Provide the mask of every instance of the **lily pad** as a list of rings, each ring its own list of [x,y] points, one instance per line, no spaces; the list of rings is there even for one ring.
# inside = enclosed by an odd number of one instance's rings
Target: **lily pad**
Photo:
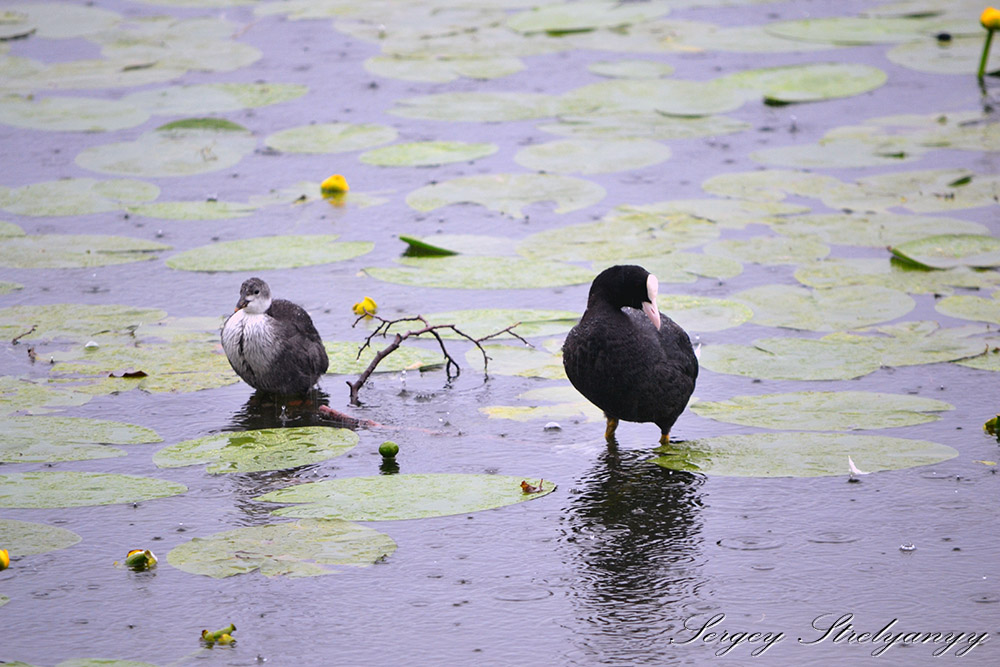
[[[534,347],[492,344],[482,345],[489,359],[487,369],[488,373],[524,377],[565,380],[566,376],[560,355],[541,347]],[[466,358],[470,365],[477,366],[482,364],[482,354],[478,349],[474,348],[467,351]]]
[[[503,405],[480,407],[479,411],[491,418],[507,419],[521,422],[537,420],[552,420],[601,422],[605,421],[604,413],[580,394],[569,383],[559,386],[539,388],[518,395],[519,405]]]
[[[744,89],[751,94],[761,94],[767,104],[785,104],[809,102],[859,95],[882,86],[888,78],[883,70],[868,65],[845,63],[812,63],[801,65],[793,65],[742,71],[723,77],[728,85]]]
[[[347,521],[318,519],[305,519],[298,522],[245,527],[222,532],[205,538],[197,537],[172,549],[166,557],[172,566],[189,573],[221,578],[257,571],[266,577],[281,576],[297,577],[326,575],[338,572],[338,566],[365,567],[391,555],[396,549],[396,543],[385,534]]]
[[[661,1],[646,2],[639,4],[623,4],[614,0],[583,0],[579,2],[555,4],[537,7],[530,10],[515,14],[508,19],[507,26],[517,32],[559,34],[593,30],[599,28],[619,28],[653,19],[669,12],[670,3]]]
[[[362,373],[369,365],[377,352],[384,348],[385,344],[376,339],[372,345],[364,350],[359,357],[358,351],[363,341],[353,342],[323,342],[329,357],[329,366],[327,374],[346,375],[356,375]],[[380,362],[375,372],[382,373],[437,366],[442,363],[442,357],[439,349],[424,348],[404,343]]]
[[[124,451],[107,445],[122,445],[161,442],[162,438],[152,429],[126,423],[75,417],[33,416],[9,416],[0,421],[0,462],[14,463],[27,462],[54,462],[108,458],[126,455]]]
[[[729,199],[700,198],[702,199],[673,199],[652,204],[621,206],[619,211],[665,215],[682,213],[699,220],[708,221],[726,228],[743,229],[749,224],[769,224],[799,213],[808,213],[811,209],[807,207],[784,202]]]
[[[855,137],[825,138],[816,143],[775,147],[752,152],[749,157],[757,162],[769,166],[794,167],[804,169],[866,167],[894,165],[920,159],[927,150],[907,139],[882,137],[871,140],[865,140]]]
[[[560,99],[560,115],[585,114],[612,114],[657,113],[665,116],[688,117],[708,116],[733,111],[744,105],[748,99],[745,91],[720,79],[705,81],[669,79],[618,79],[589,84],[565,93]]]
[[[426,287],[476,289],[525,289],[551,287],[589,283],[594,278],[594,273],[572,265],[554,262],[545,263],[510,257],[486,257],[457,255],[445,257],[404,257],[399,260],[401,267],[366,267],[364,272],[376,279],[398,284]]]
[[[146,111],[122,101],[77,97],[43,97],[8,95],[0,98],[0,123],[18,127],[49,131],[99,132],[133,127],[144,123],[150,116]]]
[[[29,216],[77,216],[120,210],[124,205],[147,202],[155,199],[160,191],[157,186],[141,181],[124,179],[103,181],[86,178],[72,178],[31,184],[0,192],[0,207],[9,212]]]
[[[542,172],[589,174],[609,173],[635,170],[662,163],[670,157],[671,151],[667,146],[655,141],[643,139],[608,140],[569,139],[525,147],[514,156],[515,162],[527,168]]]
[[[938,74],[954,74],[966,75],[973,74],[977,71],[983,48],[983,37],[979,35],[969,36],[957,35],[945,42],[929,37],[896,45],[887,51],[886,57],[895,64],[917,71]],[[1000,68],[1000,56],[995,49],[991,51],[986,71],[994,71]]]
[[[375,56],[366,60],[363,65],[368,72],[380,76],[408,81],[447,83],[463,77],[471,79],[486,80],[499,78],[519,72],[525,68],[524,62],[519,58],[511,56],[483,56],[455,54],[445,56],[433,54],[394,53],[390,55]]]
[[[724,280],[740,275],[743,270],[743,264],[733,259],[705,254],[676,251],[663,253],[649,257],[626,257],[600,261],[592,264],[596,272],[617,264],[638,264],[657,276],[659,283],[692,283],[703,277]]]
[[[474,338],[480,338],[497,332],[517,323],[512,332],[524,338],[543,336],[551,336],[568,332],[579,320],[581,313],[575,311],[543,309],[515,309],[490,308],[486,309],[471,309],[432,313],[423,316],[431,324],[455,324],[458,329]],[[446,330],[439,331],[443,338],[461,338],[458,335]],[[509,333],[490,340],[507,340],[514,338]]]
[[[707,244],[705,248],[705,253],[765,265],[796,264],[823,258],[828,255],[830,250],[825,244],[809,238],[771,237],[756,237],[748,239],[726,239]]]
[[[966,267],[938,270],[923,269],[908,262],[875,258],[829,258],[822,261],[800,266],[795,272],[795,278],[804,285],[821,289],[854,285],[876,285],[915,294],[950,294],[956,288],[987,289],[1000,285],[1000,272],[972,270]]]
[[[210,220],[229,219],[249,216],[257,210],[257,206],[241,203],[211,200],[207,201],[161,201],[127,207],[129,213],[152,218],[178,220]]]
[[[841,45],[857,45],[907,42],[922,38],[930,32],[931,28],[924,18],[834,17],[808,19],[776,22],[768,24],[765,29],[769,34],[786,39],[814,42],[825,42]]]
[[[146,177],[186,176],[207,173],[231,167],[256,148],[256,140],[249,132],[234,128],[216,128],[181,126],[174,124],[144,134],[134,141],[109,144],[91,147],[79,153],[75,161],[80,167],[101,173]]]
[[[702,332],[717,331],[737,326],[753,318],[753,311],[745,305],[732,300],[687,295],[667,294],[660,294],[657,299],[658,308],[689,332]]]
[[[3,536],[4,548],[8,550],[12,556],[26,556],[50,552],[67,548],[79,542],[82,538],[72,531],[56,526],[38,523],[21,521],[10,519],[0,519],[0,532]]]
[[[848,456],[852,458],[860,469],[872,472],[903,469],[934,464],[956,457],[959,453],[953,448],[933,442],[871,435],[816,433],[756,433],[740,435],[731,435],[677,443],[658,449],[664,454],[650,461],[667,468],[710,475],[750,477],[807,477],[849,475]]]
[[[1000,238],[990,236],[971,234],[942,234],[899,244],[889,248],[893,255],[921,266],[934,269],[944,269],[960,266],[966,266],[974,268],[993,268],[1000,267]]]
[[[468,162],[497,153],[498,145],[490,143],[474,143],[451,141],[429,141],[397,144],[367,151],[358,158],[364,163],[373,165],[399,167],[414,166],[434,166],[457,162]]]
[[[163,310],[115,305],[50,304],[41,306],[21,305],[0,309],[0,336],[9,340],[17,336],[23,341],[64,341],[77,342],[81,345],[102,334],[127,335],[141,324],[155,322],[167,316]]]
[[[640,111],[632,111],[582,114],[565,113],[559,115],[559,122],[540,125],[538,129],[557,135],[583,139],[602,140],[645,139],[661,141],[668,140],[718,136],[737,133],[749,129],[750,125],[742,121],[719,115],[697,116],[684,116],[668,115],[652,110]]]
[[[389,110],[390,114],[413,119],[468,122],[494,122],[535,119],[555,116],[560,108],[559,100],[554,96],[536,93],[492,92],[453,92],[421,96],[397,100],[396,106]]]
[[[742,291],[734,295],[734,299],[747,305],[754,311],[753,320],[756,324],[814,331],[836,331],[866,326],[902,317],[915,307],[915,301],[904,292],[876,286],[857,286],[839,287],[820,290],[810,290],[804,287],[784,285],[766,285]]]
[[[952,233],[965,234],[982,234],[987,232],[986,227],[978,223],[955,218],[883,213],[842,213],[838,214],[816,214],[782,217],[766,221],[776,232],[788,236],[813,238],[831,244],[871,247],[882,247],[914,241],[938,233],[943,229],[949,229]]]
[[[1000,324],[1000,292],[995,292],[990,299],[969,295],[958,295],[946,297],[935,304],[936,310],[946,315],[963,319]]]
[[[176,86],[141,91],[125,96],[121,101],[145,110],[151,114],[172,116],[196,114],[217,114],[249,108],[261,107],[293,100],[308,93],[308,87],[298,84],[276,83],[211,83],[204,84]]]
[[[326,123],[295,127],[272,134],[265,139],[266,145],[273,149],[287,153],[333,154],[367,149],[394,141],[398,135],[395,129],[387,126],[374,124]]]
[[[698,401],[690,407],[699,416],[730,423],[770,429],[816,431],[842,431],[887,428],[920,424],[935,421],[940,418],[935,413],[951,410],[955,407],[942,401],[909,395],[854,391],[841,391],[829,392],[804,391],[798,392],[735,397],[725,401],[716,402]]]
[[[132,503],[182,494],[188,490],[184,485],[155,478],[128,475],[71,471],[44,471],[0,475],[0,507],[17,508],[57,508]]]
[[[307,503],[274,510],[273,515],[306,518],[336,518],[352,521],[402,520],[463,514],[496,508],[542,497],[556,488],[554,483],[546,480],[541,491],[531,494],[522,492],[521,482],[527,480],[533,484],[537,477],[531,478],[482,474],[397,474],[384,476],[347,478],[308,483],[271,492],[254,499],[262,502],[283,503]]]
[[[372,242],[335,242],[339,235],[292,235],[253,238],[222,242],[196,248],[174,255],[167,260],[166,265],[177,270],[214,272],[219,271],[239,272],[272,269],[291,268],[324,264],[348,260],[371,252],[374,246]]]
[[[0,417],[16,413],[43,414],[68,407],[74,407],[88,403],[92,396],[85,393],[60,388],[41,382],[7,376],[0,376]]]
[[[966,327],[944,328],[934,321],[916,321],[882,326],[854,333],[840,332],[826,335],[823,340],[838,345],[853,346],[856,350],[863,349],[878,356],[881,365],[890,367],[909,366],[969,359],[985,355],[988,346],[985,340],[974,336],[988,331],[985,327],[970,325]]]
[[[154,455],[153,461],[158,467],[165,468],[207,464],[207,472],[212,474],[253,472],[269,470],[281,470],[324,461],[344,454],[357,444],[358,436],[351,430],[325,427],[291,427],[221,433],[179,443],[161,450]]]
[[[96,267],[152,260],[158,257],[157,252],[171,249],[169,245],[130,237],[77,234],[42,234],[0,238],[0,266],[27,269]]]
[[[656,79],[674,74],[674,67],[666,63],[650,60],[621,60],[617,61],[601,61],[588,66],[588,70],[599,75],[614,78],[643,79]]]
[[[522,174],[489,174],[457,178],[425,186],[410,193],[406,198],[406,203],[418,211],[430,211],[448,205],[462,203],[476,203],[513,218],[524,218],[523,207],[539,202],[555,202],[555,213],[567,213],[596,204],[605,196],[604,188],[590,181],[562,175],[526,173]]]
[[[35,3],[5,3],[3,9],[19,19],[19,23],[30,25],[34,35],[48,39],[65,39],[88,36],[106,30],[115,28],[122,20],[122,16],[115,12],[87,5],[80,6],[61,2],[50,2],[45,4]]]
[[[851,345],[823,339],[813,339],[781,337],[755,340],[752,345],[725,344],[707,345],[702,348],[699,363],[711,371],[761,379],[792,380],[846,380],[864,376],[881,368],[880,357],[876,352],[861,345]]]

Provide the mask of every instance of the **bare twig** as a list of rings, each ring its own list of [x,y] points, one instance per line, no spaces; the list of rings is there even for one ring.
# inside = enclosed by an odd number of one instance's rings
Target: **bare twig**
[[[38,324],[33,324],[29,330],[14,337],[11,341],[11,345],[17,345],[20,339],[34,332],[37,328]]]
[[[350,402],[354,405],[359,405],[358,394],[361,388],[382,360],[401,346],[402,342],[411,337],[416,337],[426,334],[432,335],[438,343],[445,360],[446,375],[448,380],[458,377],[460,373],[460,366],[448,351],[439,330],[446,329],[475,344],[482,354],[484,362],[484,374],[488,369],[488,362],[490,358],[487,354],[482,342],[507,333],[530,346],[527,340],[512,331],[520,322],[511,325],[501,330],[480,338],[475,338],[459,329],[453,324],[430,325],[422,315],[391,320],[366,312],[355,320],[354,326],[364,319],[373,318],[379,322],[377,327],[367,336],[364,342],[359,348],[357,358],[369,347],[376,336],[387,337],[391,327],[403,322],[421,322],[424,326],[418,329],[396,334],[388,345],[377,353],[355,382],[346,382],[350,388]]]

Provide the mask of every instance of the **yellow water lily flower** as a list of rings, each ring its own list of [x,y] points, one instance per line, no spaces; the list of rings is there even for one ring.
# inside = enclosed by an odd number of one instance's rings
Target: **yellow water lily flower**
[[[352,309],[355,314],[359,316],[363,315],[369,317],[377,311],[377,304],[371,297],[365,296],[362,301],[354,304]]]
[[[202,630],[201,639],[208,644],[212,644],[217,643],[227,645],[235,642],[235,638],[231,636],[236,629],[235,625],[231,623],[223,628],[213,632],[206,629]]]
[[[1000,30],[1000,10],[993,7],[987,7],[982,13],[980,19],[982,26],[988,30]]]
[[[135,549],[128,552],[125,562],[126,566],[136,570],[144,570],[155,566],[158,560],[151,550]]]
[[[333,174],[320,183],[321,191],[325,194],[334,194],[345,193],[349,191],[349,186],[344,176],[337,174]]]
[[[9,567],[10,559],[8,550],[4,549],[0,549],[0,570],[3,570]]]

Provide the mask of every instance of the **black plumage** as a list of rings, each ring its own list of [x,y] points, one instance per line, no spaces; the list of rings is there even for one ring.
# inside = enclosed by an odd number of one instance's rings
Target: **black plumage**
[[[591,402],[604,411],[607,418],[606,438],[611,442],[619,420],[655,423],[661,429],[661,444],[667,444],[671,428],[685,408],[695,386],[699,365],[687,333],[668,317],[660,313],[655,305],[658,287],[657,278],[641,267],[632,265],[618,265],[604,271],[592,282],[586,311],[578,324],[569,332],[563,346],[563,363],[568,377],[575,388]]]
[[[250,278],[242,284],[236,311],[226,321],[222,330],[222,344],[232,367],[243,380],[260,391],[281,395],[295,395],[307,393],[327,370],[329,361],[320,336],[307,312],[297,304],[281,299],[272,300],[269,285],[259,278]]]

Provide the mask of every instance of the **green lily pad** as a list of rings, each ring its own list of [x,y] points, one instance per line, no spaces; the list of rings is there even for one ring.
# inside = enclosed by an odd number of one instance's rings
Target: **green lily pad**
[[[375,124],[327,123],[296,127],[280,131],[268,136],[265,140],[266,145],[273,149],[287,153],[333,154],[367,149],[394,141],[399,136],[395,129],[387,126]]]
[[[426,212],[448,205],[462,203],[476,203],[513,218],[524,218],[523,207],[539,202],[555,202],[555,213],[569,213],[595,204],[605,197],[605,189],[593,182],[563,175],[527,173],[523,174],[487,174],[457,178],[428,185],[413,191],[406,198],[406,203],[416,210]]]
[[[172,566],[189,573],[221,578],[257,571],[266,577],[281,576],[297,577],[335,574],[338,566],[365,567],[391,555],[396,549],[396,543],[385,534],[347,521],[318,519],[306,519],[297,522],[238,528],[202,538],[197,537],[172,549],[166,557]]]
[[[869,472],[903,469],[934,464],[956,457],[959,453],[953,448],[933,442],[871,435],[816,433],[757,433],[751,434],[722,436],[678,443],[659,449],[664,454],[650,461],[666,468],[712,475],[750,477],[807,477],[849,475],[848,456],[852,458],[859,469]]]
[[[8,340],[20,336],[20,341],[65,341],[76,342],[82,345],[103,334],[127,335],[141,324],[155,322],[167,316],[163,310],[115,305],[50,304],[42,306],[21,305],[0,309],[0,336]]]
[[[1000,285],[1000,273],[970,269],[966,267],[938,270],[923,269],[908,262],[875,258],[829,258],[822,261],[800,266],[795,272],[795,278],[804,285],[821,289],[854,285],[876,285],[915,294],[950,294],[955,288],[988,289]]]
[[[357,521],[401,520],[463,514],[500,507],[544,496],[556,488],[551,481],[544,482],[542,490],[534,494],[524,493],[520,483],[526,480],[534,484],[537,477],[531,478],[482,474],[397,474],[384,476],[345,478],[302,484],[259,496],[254,500],[276,503],[307,503],[274,510],[273,515],[303,518],[324,518]]]
[[[618,79],[589,84],[565,93],[560,99],[560,114],[613,114],[656,113],[668,116],[687,117],[708,116],[737,110],[747,102],[747,95],[739,87],[727,84],[723,79],[704,81],[669,79]]]
[[[122,445],[161,442],[162,438],[153,430],[136,425],[119,422],[73,417],[37,416],[9,416],[0,421],[0,462],[16,463],[25,462],[54,462],[108,458],[126,455],[124,451],[107,445]]]
[[[359,357],[358,351],[364,341],[352,342],[323,342],[329,358],[328,374],[343,375],[356,375],[362,373],[372,361],[376,353],[382,350],[387,345],[376,338],[371,346],[363,351]],[[437,366],[441,364],[443,359],[439,349],[424,348],[405,343],[383,359],[376,368],[377,373],[393,372]]]
[[[750,128],[748,123],[719,115],[697,116],[685,116],[667,115],[654,110],[640,111],[633,111],[581,114],[560,114],[559,122],[540,125],[538,129],[554,134],[582,139],[603,140],[646,139],[661,141],[668,140],[719,136],[741,132]]]
[[[0,221],[0,239],[11,237],[25,236],[25,231],[20,226],[9,222]]]
[[[904,292],[876,286],[853,286],[814,290],[798,286],[782,285],[766,285],[742,291],[734,295],[734,300],[744,303],[753,310],[753,320],[756,324],[814,331],[836,331],[861,327],[883,322],[902,317],[915,307],[915,301]]]
[[[368,267],[363,270],[373,278],[392,283],[425,287],[476,289],[524,289],[563,286],[588,283],[594,278],[594,273],[572,265],[554,262],[542,263],[518,258],[469,256],[458,255],[446,257],[404,257],[399,260],[401,267]]]
[[[841,431],[887,428],[920,424],[935,421],[940,418],[935,413],[951,410],[955,407],[945,402],[911,395],[853,391],[820,392],[804,391],[797,392],[734,397],[726,401],[714,402],[698,401],[690,407],[699,416],[725,422],[770,429],[816,431],[824,430]]]
[[[27,185],[6,191],[0,191],[0,207],[9,212],[29,216],[78,216],[119,210],[125,205],[152,201],[159,195],[160,189],[152,184],[135,180],[119,180],[99,181],[87,178],[70,178]]]
[[[878,356],[881,365],[890,367],[909,366],[969,359],[985,355],[988,346],[984,339],[972,336],[988,332],[985,327],[971,325],[967,327],[943,328],[935,321],[915,321],[883,326],[854,333],[839,332],[826,335],[823,340],[839,345],[852,346],[856,349],[863,349]]]
[[[978,223],[955,218],[882,213],[840,213],[836,214],[815,214],[783,217],[765,221],[777,232],[786,236],[814,238],[823,242],[841,245],[872,247],[882,247],[918,240],[937,233],[942,229],[949,229],[952,233],[967,234],[982,234],[987,232],[986,227]]]
[[[155,478],[128,475],[71,471],[45,471],[41,472],[15,473],[0,475],[0,507],[19,508],[59,508],[142,502],[148,500],[182,494],[188,490],[184,485]]]
[[[276,83],[211,83],[204,84],[173,86],[136,92],[122,98],[122,102],[141,108],[151,114],[172,116],[198,114],[217,114],[249,108],[256,108],[298,99],[308,92],[308,87],[298,84]]]
[[[366,60],[363,65],[368,72],[380,76],[408,81],[447,83],[464,77],[472,79],[485,80],[500,78],[519,72],[525,68],[524,62],[519,58],[511,56],[481,56],[456,54],[445,56],[436,55],[395,53],[390,55],[375,56]]]
[[[143,123],[149,118],[149,113],[125,102],[120,101],[78,97],[41,97],[13,95],[8,95],[0,98],[0,123],[17,127],[51,131],[102,132],[134,127]]]
[[[490,418],[508,419],[521,422],[539,420],[554,420],[600,422],[605,421],[604,413],[580,394],[569,383],[559,386],[539,388],[518,395],[518,400],[522,403],[517,405],[503,405],[482,407],[478,410]]]
[[[600,261],[592,264],[596,272],[617,264],[636,264],[642,266],[658,277],[659,284],[670,283],[692,283],[703,277],[721,280],[732,278],[741,274],[744,268],[741,262],[728,258],[698,253],[677,252],[664,253],[649,257],[626,257]]]
[[[729,239],[716,241],[705,246],[705,253],[758,264],[776,265],[785,264],[798,264],[823,258],[829,254],[829,247],[818,241],[809,238],[795,237],[754,237],[749,239]]]
[[[699,361],[702,366],[715,372],[737,375],[758,379],[793,380],[846,380],[864,376],[881,368],[880,357],[875,351],[860,345],[852,345],[824,339],[784,338],[757,339],[750,345],[726,344],[707,345],[702,348]]]
[[[816,143],[768,148],[751,153],[750,157],[757,162],[769,166],[794,167],[804,169],[866,167],[892,165],[919,160],[928,150],[907,139],[896,139],[887,137],[865,140],[855,137],[845,138],[825,138]]]
[[[561,356],[541,347],[534,347],[493,344],[487,344],[482,346],[489,358],[487,369],[488,373],[492,374],[565,380],[566,376],[563,366]],[[469,364],[476,367],[482,364],[482,353],[474,347],[466,352],[466,358]]]
[[[826,192],[842,187],[843,183],[834,177],[806,172],[774,169],[765,169],[745,172],[728,172],[711,177],[702,183],[702,188],[708,193],[723,197],[765,202],[779,202],[791,194],[807,197],[821,198]]]
[[[487,308],[450,311],[425,314],[424,318],[432,325],[443,324],[454,324],[461,331],[474,338],[482,338],[516,324],[513,330],[517,335],[525,338],[556,335],[568,332],[579,320],[581,313],[575,311],[544,309],[517,309]],[[458,335],[443,329],[440,334],[443,338],[458,339]],[[514,337],[509,334],[504,334],[492,340],[509,340]]]
[[[610,173],[635,170],[662,163],[670,157],[671,151],[667,146],[655,141],[642,139],[609,140],[568,139],[525,147],[514,156],[515,162],[527,168],[542,172],[588,174]]]
[[[741,53],[798,53],[831,49],[837,46],[831,43],[809,42],[782,38],[767,32],[768,24],[757,25],[722,27],[715,27],[711,30],[694,33],[683,38],[683,44],[711,51],[717,51]]]
[[[840,45],[854,45],[908,42],[924,37],[930,30],[926,19],[908,18],[842,17],[826,17],[828,18],[793,20],[770,23],[765,28],[767,33],[786,39],[814,42],[827,42]]]
[[[955,363],[962,366],[979,370],[995,372],[1000,372],[1000,341],[994,340],[988,342],[989,348],[987,352],[979,356],[956,361]]]
[[[811,209],[804,206],[774,201],[759,201],[732,199],[703,199],[678,199],[643,205],[622,206],[618,209],[622,211],[641,212],[665,215],[682,213],[697,219],[711,222],[726,228],[743,229],[749,224],[771,223],[799,213],[808,213]]]
[[[122,16],[115,12],[87,5],[79,6],[61,2],[51,2],[46,4],[34,3],[5,3],[4,8],[16,21],[30,26],[35,36],[51,39],[64,39],[87,36],[116,27],[122,20]]]
[[[171,268],[188,271],[221,271],[240,272],[271,269],[291,268],[324,264],[348,260],[371,252],[374,246],[372,242],[335,242],[339,235],[293,235],[250,238],[217,243],[192,249],[170,257],[165,264]]]
[[[991,299],[968,295],[958,295],[946,297],[935,304],[936,310],[946,315],[963,319],[1000,324],[1000,292],[994,292]]]
[[[357,444],[359,436],[350,430],[325,427],[291,427],[221,433],[179,443],[161,450],[154,455],[153,461],[158,467],[165,468],[207,464],[207,472],[212,474],[253,472],[269,470],[281,470],[324,461],[344,454]]]
[[[569,4],[556,4],[538,7],[515,14],[507,20],[507,26],[513,30],[523,33],[540,33],[559,34],[593,30],[599,28],[619,28],[654,19],[669,12],[670,3],[661,1],[646,2],[639,4],[624,4],[611,0],[583,0]]]
[[[741,71],[722,78],[728,85],[744,89],[750,94],[761,94],[765,102],[771,104],[785,104],[809,102],[859,95],[882,86],[888,78],[883,70],[868,65],[844,63],[812,63],[801,65],[793,65]]]
[[[258,207],[242,203],[208,200],[210,201],[161,201],[145,204],[135,205],[126,207],[129,213],[152,218],[178,220],[212,220],[229,219],[250,216]]]
[[[555,116],[560,108],[559,100],[554,96],[536,93],[492,92],[451,92],[399,99],[389,113],[406,118],[428,120],[471,122],[495,122],[536,119]]]
[[[983,37],[979,35],[969,36],[958,35],[945,42],[928,37],[899,44],[888,50],[886,54],[887,58],[894,63],[913,70],[935,74],[951,74],[974,75],[978,68],[983,48]],[[1000,54],[995,50],[991,50],[986,71],[994,71],[1000,68]]]
[[[494,143],[475,143],[452,141],[428,141],[397,144],[367,151],[358,158],[364,163],[373,165],[398,167],[413,166],[434,166],[451,163],[471,161],[494,154],[500,148]]]
[[[656,79],[674,74],[674,67],[665,63],[649,60],[621,60],[617,61],[602,61],[588,65],[588,70],[599,75],[614,78],[643,79]]]
[[[74,407],[88,403],[92,396],[84,393],[59,388],[40,382],[8,376],[0,376],[0,416],[5,416],[20,412],[31,414],[44,414],[68,407]]]
[[[157,259],[159,251],[171,249],[169,245],[130,237],[77,234],[42,234],[0,238],[0,266],[29,269],[97,267]]]
[[[658,308],[689,332],[700,332],[717,331],[737,326],[753,318],[753,311],[745,305],[733,300],[686,295],[668,294],[660,294],[657,299]]]
[[[80,542],[81,537],[72,531],[56,526],[38,523],[21,521],[10,519],[0,519],[0,532],[3,536],[3,547],[9,551],[11,556],[23,556],[39,554],[64,549]]]
[[[6,281],[0,281],[0,295],[3,295],[11,293],[15,291],[23,289],[23,285],[19,283],[10,282]]]
[[[1000,238],[990,236],[971,234],[942,234],[902,243],[889,248],[893,255],[902,259],[924,267],[935,269],[944,269],[960,266],[966,266],[976,268],[993,268],[1000,267]]]
[[[144,134],[134,141],[94,146],[83,151],[75,158],[78,166],[101,173],[148,177],[185,176],[200,174],[226,169],[236,164],[256,148],[256,139],[248,132],[232,128],[217,128],[178,126],[157,129]]]

